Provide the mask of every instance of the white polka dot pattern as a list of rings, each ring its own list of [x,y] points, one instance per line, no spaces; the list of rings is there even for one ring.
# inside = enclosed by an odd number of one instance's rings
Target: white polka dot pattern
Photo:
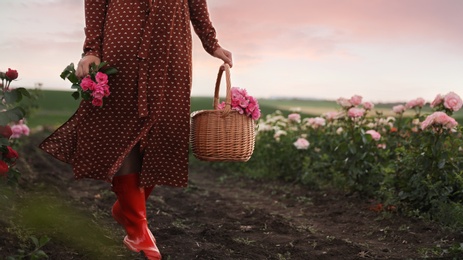
[[[118,74],[110,76],[111,95],[106,99],[103,108],[93,107],[89,101],[82,101],[76,113],[42,143],[40,147],[60,160],[72,164],[76,179],[93,178],[110,182],[130,150],[140,141],[143,154],[143,163],[140,175],[140,186],[167,185],[182,187],[187,186],[188,174],[188,149],[191,73],[191,43],[190,20],[205,49],[210,55],[218,46],[215,31],[210,21],[205,0],[154,0],[151,9],[148,0],[85,0],[85,13],[86,21],[84,51],[85,55],[95,55],[119,70]]]

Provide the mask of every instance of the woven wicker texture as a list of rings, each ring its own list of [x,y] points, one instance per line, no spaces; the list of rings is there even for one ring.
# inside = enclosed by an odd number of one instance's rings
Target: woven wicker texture
[[[216,83],[213,105],[214,110],[204,110],[196,111],[191,114],[191,124],[190,141],[193,153],[196,158],[205,161],[225,161],[244,162],[249,160],[254,150],[256,129],[255,122],[248,116],[241,114],[231,109],[231,85],[230,68],[226,63],[224,69],[220,69],[218,75]],[[224,110],[218,110],[220,85],[224,70],[226,75],[226,105]]]

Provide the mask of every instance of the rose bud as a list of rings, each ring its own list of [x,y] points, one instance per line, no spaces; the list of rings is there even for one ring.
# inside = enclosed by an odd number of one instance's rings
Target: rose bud
[[[0,135],[4,137],[5,138],[9,139],[13,133],[11,127],[7,125],[8,126],[0,126]]]
[[[9,170],[9,168],[8,164],[3,161],[0,160],[0,176],[6,176],[6,174]]]
[[[7,72],[6,71],[5,75],[8,80],[14,80],[18,78],[18,74],[17,70],[13,70],[9,68]]]
[[[8,152],[4,154],[5,157],[9,159],[15,159],[19,157],[18,153],[14,149],[9,146],[6,148],[8,148]]]

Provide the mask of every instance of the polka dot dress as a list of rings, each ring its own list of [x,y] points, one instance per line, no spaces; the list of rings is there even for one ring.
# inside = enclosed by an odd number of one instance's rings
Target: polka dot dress
[[[72,165],[76,179],[91,178],[110,182],[131,149],[139,142],[143,156],[143,162],[139,186],[164,185],[183,187],[187,185],[188,173],[188,154],[191,72],[191,43],[190,20],[206,51],[212,54],[218,46],[215,31],[210,21],[205,0],[85,0],[85,15],[86,21],[84,51],[85,55],[94,55],[118,69],[118,73],[109,77],[111,95],[105,99],[103,107],[94,107],[90,101],[82,101],[76,113],[63,125],[41,143],[40,148],[57,158]]]

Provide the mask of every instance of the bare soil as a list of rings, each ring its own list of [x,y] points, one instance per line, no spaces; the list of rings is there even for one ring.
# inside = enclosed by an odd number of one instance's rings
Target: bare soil
[[[149,223],[164,259],[366,259],[463,259],[462,251],[443,253],[448,248],[463,241],[463,234],[446,231],[435,224],[423,220],[401,216],[395,211],[380,211],[376,206],[377,202],[352,196],[337,191],[311,190],[306,187],[277,181],[254,180],[225,174],[216,171],[208,163],[191,163],[189,188],[156,187],[147,203]],[[22,161],[18,164],[23,174],[19,187],[14,194],[10,194],[9,217],[4,217],[0,222],[0,258],[15,255],[18,249],[33,250],[27,238],[30,233],[36,236],[48,235],[51,239],[43,248],[49,259],[144,259],[143,255],[127,251],[122,244],[123,230],[111,217],[110,210],[115,198],[108,183],[91,180],[74,181],[71,167],[56,160],[39,150],[36,146],[47,136],[47,132],[40,132],[30,136],[21,149]],[[33,212],[34,206],[39,206],[39,211],[32,214],[33,218],[27,218],[28,212]],[[62,216],[55,212],[66,211]],[[55,220],[51,215],[59,215]],[[47,222],[48,217],[54,219]]]

